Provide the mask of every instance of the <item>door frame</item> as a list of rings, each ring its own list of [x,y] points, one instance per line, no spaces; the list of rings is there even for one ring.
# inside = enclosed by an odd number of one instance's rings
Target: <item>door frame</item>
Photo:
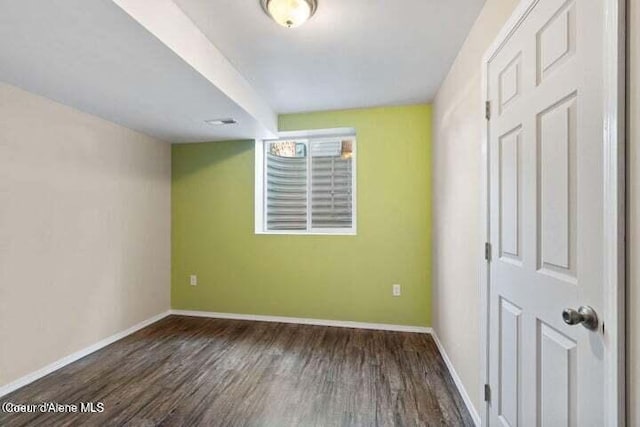
[[[604,47],[604,94],[603,98],[604,127],[603,131],[604,153],[603,199],[605,207],[603,213],[604,249],[604,292],[603,307],[605,311],[603,321],[606,326],[604,338],[605,343],[604,368],[604,417],[609,427],[626,426],[625,335],[626,253],[625,240],[626,200],[625,196],[626,126],[626,0],[602,0],[605,10]],[[540,0],[521,0],[483,57],[481,67],[481,111],[485,111],[485,103],[489,98],[488,85],[488,65],[507,40]],[[489,383],[489,296],[490,274],[489,262],[482,258],[480,269],[480,341],[481,345],[480,360],[481,383],[480,396],[484,396],[484,385]],[[489,122],[485,121],[481,139],[481,180],[482,184],[481,203],[481,220],[483,225],[483,242],[490,243],[490,207],[489,178],[490,164],[489,141]],[[489,402],[479,409],[482,425],[489,425]]]

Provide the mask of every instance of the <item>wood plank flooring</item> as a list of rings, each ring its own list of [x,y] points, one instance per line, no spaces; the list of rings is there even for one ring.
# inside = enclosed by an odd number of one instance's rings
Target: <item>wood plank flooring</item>
[[[430,335],[314,326],[170,316],[0,399],[0,403],[7,402],[23,404],[49,402],[76,404],[83,402],[103,402],[103,413],[38,413],[8,414],[0,411],[0,426],[275,426],[465,426],[473,423]]]

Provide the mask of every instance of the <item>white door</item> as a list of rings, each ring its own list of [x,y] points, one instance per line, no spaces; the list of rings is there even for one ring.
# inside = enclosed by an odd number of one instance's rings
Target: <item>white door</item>
[[[589,330],[588,323],[569,325],[563,320],[563,310],[589,306],[600,316],[603,311],[603,139],[603,74],[604,5],[601,0],[539,0],[488,62],[488,90],[491,107],[489,126],[489,192],[490,240],[493,246],[489,274],[489,374],[491,393],[489,417],[491,426],[604,426],[604,350],[602,321]],[[566,312],[567,321],[578,322],[582,318],[575,312]]]

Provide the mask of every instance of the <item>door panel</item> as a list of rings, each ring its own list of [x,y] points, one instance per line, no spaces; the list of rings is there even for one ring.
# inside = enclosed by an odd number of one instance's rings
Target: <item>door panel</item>
[[[603,137],[602,90],[603,68],[602,44],[604,17],[602,1],[594,0],[539,0],[488,63],[488,90],[493,112],[489,125],[489,180],[490,238],[498,252],[490,264],[489,313],[489,375],[493,394],[490,406],[490,424],[509,426],[599,426],[603,424],[603,343],[601,331],[565,324],[562,317],[563,309],[589,305],[602,314],[603,182]]]
[[[521,127],[519,126],[500,138],[499,154],[500,158],[500,190],[501,194],[500,201],[500,258],[521,264],[521,251],[520,247],[521,237],[521,194],[520,189],[521,185],[520,136]]]
[[[504,299],[501,299],[500,316],[500,381],[499,385],[500,389],[499,416],[503,425],[512,426],[518,425],[519,413],[519,392],[521,380],[520,378],[521,318],[522,310],[518,307]]]
[[[537,155],[538,221],[538,272],[549,274],[568,279],[571,283],[575,283],[576,245],[576,144],[576,94],[574,93],[550,107],[538,115],[537,126]]]
[[[536,33],[537,57],[537,84],[539,84],[557,68],[561,68],[563,61],[567,60],[575,51],[576,43],[575,0],[564,4],[540,30]]]
[[[512,61],[501,71],[499,81],[499,97],[500,99],[499,104],[501,113],[507,109],[510,103],[513,103],[521,93],[521,56],[519,52]]]
[[[576,401],[577,395],[576,382],[576,342],[553,328],[539,321],[538,326],[538,340],[539,352],[537,368],[540,373],[539,396],[539,411],[538,416],[542,425],[572,425],[571,421],[576,419]]]

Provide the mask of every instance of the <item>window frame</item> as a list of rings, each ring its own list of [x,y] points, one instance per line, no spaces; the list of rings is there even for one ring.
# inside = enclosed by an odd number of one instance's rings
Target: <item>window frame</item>
[[[284,132],[278,133],[278,138],[268,139],[255,139],[255,207],[254,211],[255,219],[255,234],[278,235],[357,236],[357,140],[355,130],[351,128],[338,128],[308,131]],[[337,138],[348,138],[353,141],[352,152],[352,224],[350,228],[312,228],[312,206],[310,198],[312,181],[311,156],[310,142],[334,141]],[[266,151],[269,143],[277,142],[279,141],[293,141],[306,144],[307,154],[307,171],[308,175],[307,184],[307,230],[267,230],[267,192],[265,187],[267,182]]]

